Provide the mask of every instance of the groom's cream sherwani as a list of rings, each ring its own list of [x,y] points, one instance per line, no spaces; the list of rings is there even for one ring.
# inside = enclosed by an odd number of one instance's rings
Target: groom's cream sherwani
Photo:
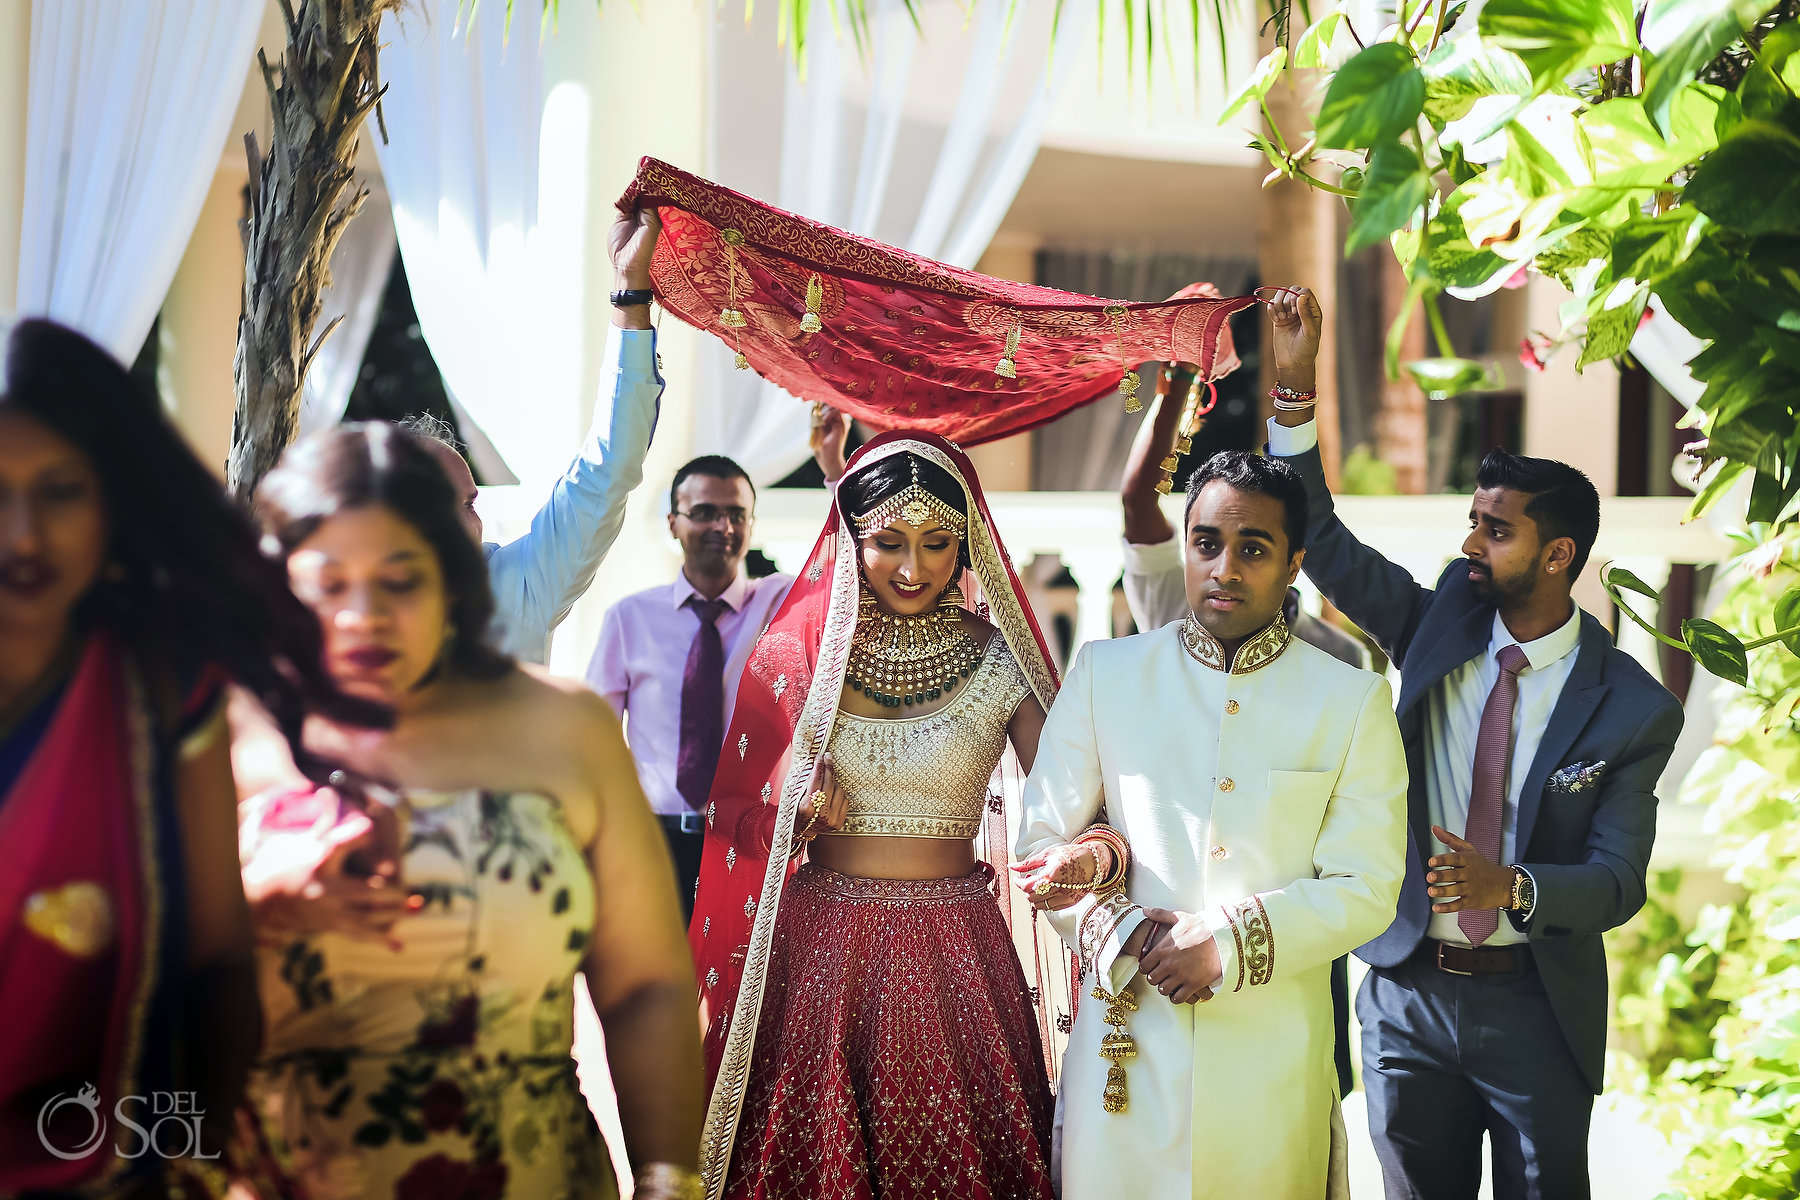
[[[1053,914],[1052,921],[1084,960],[1083,991],[1061,1078],[1063,1200],[1214,1198],[1218,1200],[1317,1200],[1343,1189],[1341,1157],[1333,1163],[1333,1126],[1338,1125],[1329,974],[1331,961],[1381,933],[1393,920],[1404,870],[1407,769],[1387,682],[1290,637],[1280,621],[1242,646],[1228,670],[1218,643],[1191,620],[1135,637],[1090,643],[1080,652],[1047,719],[1025,792],[1016,858],[1073,838],[1104,815],[1130,842],[1134,861],[1125,891]],[[1129,1110],[1111,1115],[1101,1107],[1107,1064],[1098,1054],[1106,1006],[1090,997],[1096,972],[1113,992],[1134,978],[1138,961],[1118,952],[1142,919],[1138,905],[1202,914],[1217,941],[1224,974],[1214,999],[1195,1005],[1174,1006],[1140,978],[1130,985],[1140,1007],[1127,1023],[1139,1055],[1125,1063]]]

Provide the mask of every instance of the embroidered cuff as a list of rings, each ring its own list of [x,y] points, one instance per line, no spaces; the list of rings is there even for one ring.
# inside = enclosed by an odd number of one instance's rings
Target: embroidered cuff
[[[1142,910],[1121,891],[1094,899],[1080,920],[1079,939],[1080,968],[1084,978],[1090,971],[1114,993],[1137,972],[1135,959],[1122,965],[1129,968],[1123,980],[1118,979],[1120,951],[1143,918]]]
[[[1217,993],[1237,992],[1269,983],[1273,979],[1275,960],[1275,938],[1273,929],[1260,898],[1254,896],[1220,906],[1210,914],[1208,922],[1217,943],[1223,975]]]

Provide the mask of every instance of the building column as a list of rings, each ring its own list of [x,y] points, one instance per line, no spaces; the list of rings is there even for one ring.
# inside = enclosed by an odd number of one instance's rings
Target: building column
[[[1612,361],[1597,362],[1576,373],[1577,347],[1568,346],[1552,357],[1542,371],[1525,371],[1524,383],[1523,454],[1568,462],[1586,473],[1602,497],[1617,495],[1618,467],[1619,371]],[[1528,285],[1528,329],[1554,334],[1562,328],[1560,309],[1571,294],[1557,282],[1533,273]],[[1576,582],[1574,597],[1579,605],[1611,625],[1614,609],[1600,582],[1600,564],[1591,564]]]
[[[1403,374],[1399,379],[1388,379],[1384,371],[1374,423],[1379,459],[1394,469],[1397,489],[1401,494],[1423,494],[1427,489],[1429,456],[1428,419],[1425,395],[1411,377]],[[1382,337],[1400,316],[1408,294],[1407,278],[1398,261],[1383,251],[1380,285]],[[1401,341],[1400,358],[1403,363],[1426,356],[1426,316],[1415,304]]]
[[[23,200],[28,98],[31,0],[0,0],[0,314],[16,310]]]
[[[1258,216],[1258,258],[1262,282],[1273,285],[1301,285],[1313,290],[1326,316],[1317,366],[1319,392],[1315,412],[1321,456],[1329,484],[1336,488],[1342,455],[1337,387],[1337,357],[1335,323],[1338,269],[1343,247],[1338,231],[1339,198],[1296,180],[1281,180],[1264,189]],[[1267,95],[1267,105],[1288,147],[1297,147],[1305,141],[1316,119],[1310,99],[1318,90],[1319,71],[1295,70],[1284,73]],[[1262,355],[1260,390],[1266,392],[1275,380],[1272,355]],[[1262,403],[1264,417],[1273,414],[1272,404],[1265,398]]]

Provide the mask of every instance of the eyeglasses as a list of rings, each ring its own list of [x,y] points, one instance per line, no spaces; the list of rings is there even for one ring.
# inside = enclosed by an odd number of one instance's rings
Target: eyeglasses
[[[675,509],[675,515],[682,516],[697,525],[706,526],[714,525],[723,520],[736,529],[746,527],[752,519],[750,511],[742,507],[723,507],[707,504],[699,504],[686,511]]]

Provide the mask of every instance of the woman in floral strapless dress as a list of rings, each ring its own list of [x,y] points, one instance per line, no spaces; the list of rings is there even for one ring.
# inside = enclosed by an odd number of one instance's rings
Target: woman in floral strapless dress
[[[256,911],[266,1036],[250,1095],[276,1152],[311,1199],[470,1200],[617,1196],[608,1154],[578,1086],[572,1057],[574,975],[582,972],[601,1020],[640,1198],[694,1196],[701,1079],[690,978],[671,868],[611,710],[590,692],[519,667],[485,647],[493,608],[480,551],[459,523],[449,482],[425,449],[392,426],[345,426],[297,445],[258,490],[259,517],[286,559],[295,589],[325,625],[327,664],[344,690],[393,704],[396,728],[374,735],[315,721],[307,747],[344,767],[331,788],[272,794],[245,804],[241,833],[246,885]]]

